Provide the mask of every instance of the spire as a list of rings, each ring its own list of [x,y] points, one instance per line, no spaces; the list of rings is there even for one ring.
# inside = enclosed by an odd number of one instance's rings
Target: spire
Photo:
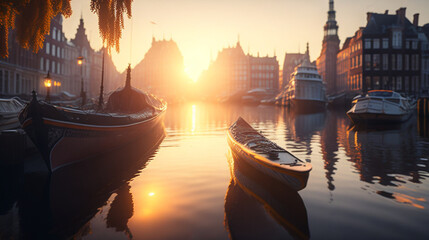
[[[127,69],[127,73],[125,87],[123,88],[131,88],[131,83],[130,85],[131,79],[131,68],[130,63]]]
[[[334,36],[334,38],[338,38],[338,26],[336,20],[336,12],[334,9],[334,2],[333,0],[329,0],[329,4],[328,19],[324,27],[324,35],[325,39],[328,37]]]
[[[305,55],[306,54],[308,57],[309,55],[309,42],[307,42],[306,51]]]

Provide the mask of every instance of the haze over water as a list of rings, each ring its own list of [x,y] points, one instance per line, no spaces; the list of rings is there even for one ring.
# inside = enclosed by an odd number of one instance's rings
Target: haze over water
[[[263,235],[265,239],[291,239],[291,230],[284,226],[297,224],[305,229],[307,225],[310,239],[404,239],[409,238],[424,239],[428,236],[427,225],[429,221],[429,184],[428,175],[429,141],[427,129],[415,118],[397,128],[374,131],[366,129],[359,130],[349,129],[349,121],[343,112],[328,112],[302,115],[275,106],[229,106],[197,102],[169,106],[165,120],[166,136],[158,147],[130,174],[124,174],[121,169],[110,168],[110,175],[103,175],[104,170],[97,173],[89,172],[88,176],[97,175],[91,181],[73,188],[70,181],[60,181],[67,178],[54,175],[51,179],[49,201],[44,197],[36,198],[44,192],[33,189],[46,189],[26,179],[20,194],[11,210],[1,212],[0,220],[14,215],[22,236],[44,231],[50,221],[43,218],[52,214],[56,222],[71,221],[69,210],[75,218],[70,232],[87,239],[126,239],[128,235],[136,239],[227,239],[229,235],[236,236],[249,234],[254,237]],[[244,188],[239,186],[251,186],[248,181],[236,183],[230,174],[237,174],[229,165],[226,130],[240,115],[269,138],[288,150],[301,159],[310,161],[313,166],[306,188],[296,193],[290,193],[281,187],[274,192],[262,194],[255,188]],[[141,149],[134,153],[109,154],[113,161],[125,163],[136,154],[140,154]],[[257,184],[266,181],[249,173],[246,179]],[[8,228],[6,222],[0,223],[0,231],[5,236]],[[88,214],[77,214],[74,208],[79,203],[84,204],[75,209]],[[55,191],[63,192],[61,196],[73,195],[60,199]],[[62,214],[54,212],[53,203]],[[280,202],[281,211],[276,208],[276,202]],[[86,173],[79,172],[79,176],[83,179]],[[287,216],[291,212],[295,214],[293,218]],[[100,179],[98,186],[93,180]],[[51,210],[42,210],[49,205]],[[286,219],[286,224],[278,219]]]

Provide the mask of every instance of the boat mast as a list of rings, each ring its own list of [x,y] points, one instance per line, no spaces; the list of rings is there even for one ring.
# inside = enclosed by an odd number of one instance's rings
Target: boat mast
[[[100,110],[102,109],[104,100],[103,99],[104,83],[104,72],[105,52],[105,48],[103,48],[103,51],[102,66],[101,78],[100,91],[98,107],[98,110]]]

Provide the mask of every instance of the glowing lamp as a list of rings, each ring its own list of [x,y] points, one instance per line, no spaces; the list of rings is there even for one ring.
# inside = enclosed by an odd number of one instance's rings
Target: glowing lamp
[[[47,89],[46,102],[50,103],[50,89],[52,84],[52,80],[50,76],[50,72],[48,70],[47,76],[46,76],[44,81],[44,85]]]
[[[78,65],[82,65],[83,63],[84,58],[81,56],[77,58],[77,61]]]

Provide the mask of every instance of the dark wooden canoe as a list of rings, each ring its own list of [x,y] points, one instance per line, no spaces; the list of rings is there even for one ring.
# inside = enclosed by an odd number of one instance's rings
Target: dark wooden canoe
[[[312,168],[311,164],[302,161],[287,151],[265,137],[249,125],[245,120],[240,117],[229,129],[227,135],[228,143],[232,151],[233,156],[240,158],[260,171],[288,185],[293,189],[297,191],[301,190],[306,186],[309,174]]]

